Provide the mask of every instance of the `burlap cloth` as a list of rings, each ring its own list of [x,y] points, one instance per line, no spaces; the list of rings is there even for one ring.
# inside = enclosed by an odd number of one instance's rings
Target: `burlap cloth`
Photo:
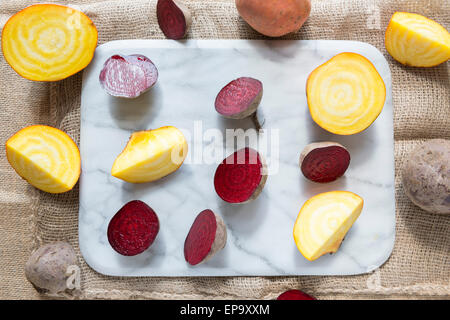
[[[384,31],[390,17],[396,11],[418,12],[434,19],[449,29],[450,0],[401,1],[395,0],[376,1],[362,0],[312,0],[313,6],[311,16],[301,31],[288,37],[295,39],[347,39],[364,41],[372,44],[384,53],[391,67],[393,83],[396,177],[397,222],[395,247],[392,256],[376,273],[368,275],[337,277],[238,277],[216,278],[124,278],[102,276],[88,267],[79,254],[82,271],[82,298],[162,298],[166,299],[239,298],[271,299],[287,288],[300,288],[320,298],[355,298],[450,297],[450,217],[427,214],[416,207],[406,198],[399,180],[399,172],[406,154],[421,141],[437,137],[450,139],[450,92],[448,63],[429,69],[415,69],[401,66],[388,55],[383,45]],[[22,79],[7,64],[1,55],[0,68],[0,155],[0,298],[44,298],[25,279],[23,267],[32,249],[41,244],[56,240],[67,240],[78,250],[78,187],[71,192],[55,196],[38,191],[19,178],[8,164],[5,155],[4,144],[8,137],[22,127],[33,124],[46,124],[59,127],[79,142],[81,74],[54,84],[36,83]],[[144,38],[164,38],[156,23],[155,0],[75,0],[56,2],[76,5],[91,17],[99,30],[99,43],[117,39]],[[209,39],[258,39],[262,37],[250,29],[238,16],[233,0],[197,0],[187,2],[193,13],[193,25],[187,37]],[[11,15],[35,1],[17,0],[2,0],[0,6],[0,23],[2,27]]]

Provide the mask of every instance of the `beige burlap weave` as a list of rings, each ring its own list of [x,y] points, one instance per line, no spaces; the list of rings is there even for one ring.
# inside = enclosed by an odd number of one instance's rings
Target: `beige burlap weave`
[[[312,0],[313,6],[311,16],[301,31],[285,38],[296,39],[346,39],[363,41],[373,44],[385,54],[392,71],[394,104],[397,220],[395,248],[391,257],[375,274],[339,277],[242,277],[214,278],[124,278],[102,276],[88,267],[79,254],[82,272],[82,298],[164,298],[169,299],[188,298],[273,298],[287,288],[300,288],[320,298],[351,298],[450,297],[450,217],[426,214],[408,201],[399,182],[399,172],[406,154],[421,141],[432,138],[450,138],[450,88],[448,63],[429,69],[415,69],[401,66],[388,55],[383,45],[384,31],[390,17],[395,11],[417,12],[434,19],[448,28],[450,23],[450,0],[399,1],[395,0]],[[45,194],[31,187],[17,176],[6,161],[4,144],[8,137],[24,126],[41,123],[60,127],[79,142],[81,74],[55,84],[35,83],[20,78],[7,64],[1,55],[0,64],[0,173],[0,298],[44,298],[25,280],[23,266],[32,249],[41,244],[56,240],[67,240],[78,250],[78,187],[68,193],[60,195]],[[55,2],[76,5],[90,16],[99,30],[99,43],[117,39],[144,38],[164,38],[156,23],[155,8],[156,0],[74,0]],[[233,0],[197,0],[186,2],[193,12],[193,25],[187,37],[207,39],[258,39],[262,37],[250,29],[238,16]],[[13,14],[27,5],[38,1],[9,0],[0,2],[0,27]]]

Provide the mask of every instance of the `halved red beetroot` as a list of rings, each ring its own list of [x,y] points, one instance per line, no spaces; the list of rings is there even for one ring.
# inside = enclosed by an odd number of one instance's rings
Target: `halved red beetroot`
[[[299,290],[290,290],[281,294],[277,299],[278,300],[315,300],[317,299]]]
[[[217,194],[225,201],[231,203],[245,203],[250,201],[256,199],[263,189],[267,179],[267,172],[265,162],[261,155],[255,150],[247,147],[237,151],[223,160],[216,170],[214,178],[214,184]]]
[[[261,101],[263,93],[263,87],[262,82],[256,79],[248,77],[241,77],[230,82],[223,88],[221,90],[217,96],[215,102],[215,108],[218,113],[227,118],[236,119],[243,119],[255,113]]]
[[[145,203],[139,200],[135,200],[127,203],[116,213],[109,223],[107,233],[108,240],[113,249],[124,256],[133,256],[141,253],[150,247],[154,241],[159,231],[159,221],[155,212]]]
[[[116,97],[131,98],[135,98],[147,91],[157,82],[158,76],[158,71],[156,67],[150,59],[143,55],[136,54],[134,55],[114,55],[107,59],[100,73],[99,78],[101,86],[111,95]]]
[[[347,169],[350,163],[350,154],[346,148],[339,143],[331,142],[320,142],[307,145],[302,152],[300,156],[300,166],[302,172],[306,178],[314,182],[323,183],[334,181],[343,175]]]
[[[186,238],[184,246],[184,255],[187,262],[192,265],[196,265],[207,261],[218,252],[225,247],[227,239],[227,233],[225,224],[220,216],[216,215],[212,210],[207,209],[201,212],[196,218]]]
[[[157,18],[160,28],[166,37],[170,39],[178,40],[184,38],[192,22],[192,18],[191,14],[189,10],[184,4],[177,0],[158,0],[157,5]]]

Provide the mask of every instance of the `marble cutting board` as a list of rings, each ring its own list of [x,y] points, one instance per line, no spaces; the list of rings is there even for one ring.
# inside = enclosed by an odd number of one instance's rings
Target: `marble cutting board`
[[[193,40],[178,42],[167,40],[126,40],[106,43],[98,47],[93,61],[84,72],[81,107],[81,138],[82,174],[80,182],[79,241],[82,254],[88,264],[102,274],[120,276],[226,276],[339,275],[361,274],[372,271],[384,263],[391,254],[395,237],[393,118],[390,69],[387,62],[376,48],[366,43],[349,41],[303,41]],[[386,104],[378,119],[364,132],[350,136],[338,136],[325,131],[313,123],[308,111],[305,93],[306,78],[312,70],[335,55],[346,51],[357,52],[372,61],[384,80],[387,90]],[[263,191],[257,200],[245,205],[228,205],[216,195],[213,186],[213,177],[217,165],[214,159],[221,160],[237,146],[219,135],[227,129],[254,128],[251,120],[224,120],[214,110],[214,97],[226,83],[240,76],[250,76],[263,81],[264,91],[259,116],[264,122],[259,141],[246,141],[266,156],[271,174]],[[349,232],[337,254],[324,256],[313,262],[307,261],[296,248],[292,234],[294,222],[303,203],[313,195],[330,190],[347,190],[359,194],[365,201],[363,212]],[[131,133],[135,131],[161,127],[166,125],[176,126],[184,132],[189,144],[189,156],[178,171],[156,182],[136,185],[124,182],[111,176],[110,171],[114,160],[124,147]],[[160,220],[160,231],[153,245],[142,254],[132,257],[121,256],[110,247],[106,235],[107,226],[111,218],[125,203],[135,199],[143,200],[155,210]],[[123,54],[144,54],[154,62],[160,72],[158,82],[149,92],[134,100],[113,98],[101,89],[98,76],[105,60],[116,53]],[[317,184],[306,180],[299,171],[298,160],[302,148],[310,142],[335,140],[347,147],[352,157],[350,166],[344,177],[330,184]],[[183,254],[184,239],[196,215],[207,207],[223,217],[228,229],[227,247],[206,263],[191,268],[185,261]],[[236,135],[242,138],[243,130]]]

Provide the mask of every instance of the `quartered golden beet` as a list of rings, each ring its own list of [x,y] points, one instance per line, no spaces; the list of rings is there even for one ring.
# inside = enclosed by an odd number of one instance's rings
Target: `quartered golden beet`
[[[67,134],[60,130],[52,127],[41,125],[35,125],[24,128],[12,136],[6,143],[6,154],[9,162],[19,175],[35,187],[43,191],[51,193],[62,193],[71,190],[79,179],[81,167],[81,163],[79,150],[75,143]]]
[[[294,226],[293,236],[298,249],[306,259],[312,261],[327,253],[335,253],[339,248],[343,239],[362,211],[363,205],[363,199],[354,193],[346,191],[333,191],[319,194],[306,201],[300,211]]]
[[[174,127],[170,126],[166,126],[158,129],[136,132],[132,134],[128,143],[120,155],[116,158],[111,171],[112,175],[127,182],[134,183],[142,183],[154,181],[166,176],[175,171],[181,166],[187,155],[188,146],[184,136],[181,131]]]
[[[329,132],[341,135],[350,135],[358,133],[369,127],[376,119],[383,109],[386,96],[386,89],[383,79],[370,61],[357,53],[345,52],[335,56],[314,70],[308,77],[306,87],[308,106],[312,119],[321,127]]]
[[[5,59],[18,74],[27,79],[37,81],[57,81],[68,77],[85,68],[93,58],[98,36],[96,27],[86,15],[79,11],[65,6],[53,4],[37,4],[27,7],[10,18],[6,23],[2,32],[2,49]]]
[[[387,28],[385,36],[385,45],[387,50],[394,59],[405,65],[419,67],[430,67],[438,65],[450,59],[450,34],[446,29],[436,22],[421,15],[412,13],[400,12],[396,12],[392,17]]]

